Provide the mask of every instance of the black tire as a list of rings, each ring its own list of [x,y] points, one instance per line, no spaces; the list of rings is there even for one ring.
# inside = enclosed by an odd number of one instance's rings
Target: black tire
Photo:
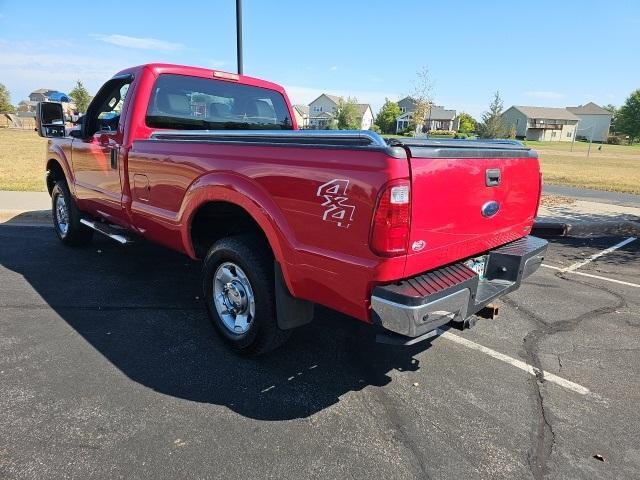
[[[246,355],[260,355],[281,346],[290,337],[290,330],[282,330],[277,326],[275,299],[275,287],[273,259],[270,249],[254,237],[242,235],[227,237],[215,242],[206,255],[203,267],[203,296],[210,320],[223,340],[237,352]],[[214,303],[214,278],[219,267],[226,263],[230,263],[239,267],[248,280],[255,300],[255,314],[248,323],[248,331],[238,334],[231,331],[220,316]]]
[[[58,181],[54,186],[51,196],[52,200],[52,215],[54,230],[63,244],[70,246],[78,246],[86,244],[91,241],[93,234],[93,230],[85,226],[80,223],[81,213],[77,208],[74,200],[65,181]],[[66,228],[60,226],[65,223],[61,221],[61,214],[58,208],[58,200],[59,196],[63,198],[67,217]]]

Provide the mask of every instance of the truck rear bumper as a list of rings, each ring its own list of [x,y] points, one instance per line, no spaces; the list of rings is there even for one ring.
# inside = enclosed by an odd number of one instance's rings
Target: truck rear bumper
[[[537,270],[542,263],[547,247],[547,241],[532,236],[528,236],[486,253],[485,277],[481,279],[479,275],[461,262],[444,267],[389,285],[375,287],[372,293],[371,302],[374,323],[395,334],[411,338],[421,337],[430,338],[426,334],[452,321],[461,322],[477,312],[493,300],[518,288],[522,280]]]

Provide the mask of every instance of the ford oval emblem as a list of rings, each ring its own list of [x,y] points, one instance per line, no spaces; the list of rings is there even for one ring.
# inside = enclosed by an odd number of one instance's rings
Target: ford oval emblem
[[[483,216],[487,217],[491,217],[498,213],[499,209],[500,209],[500,205],[498,202],[494,201],[489,201],[482,206],[481,211]]]
[[[412,243],[412,250],[416,252],[423,250],[426,245],[426,242],[423,240],[418,240]]]

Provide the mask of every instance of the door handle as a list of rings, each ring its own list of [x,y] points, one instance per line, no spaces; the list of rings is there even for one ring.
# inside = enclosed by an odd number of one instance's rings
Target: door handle
[[[486,172],[485,180],[486,186],[498,186],[500,183],[501,177],[501,173],[500,169],[487,169]]]
[[[113,146],[110,150],[110,158],[111,168],[115,170],[117,170],[118,166],[118,148]]]

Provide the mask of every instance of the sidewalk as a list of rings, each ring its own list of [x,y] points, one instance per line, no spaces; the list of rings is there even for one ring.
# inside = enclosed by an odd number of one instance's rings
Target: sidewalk
[[[581,200],[576,200],[565,197],[544,196],[540,207],[534,228],[534,234],[561,235],[591,235],[640,234],[640,207],[625,206]]]
[[[51,204],[51,200],[47,192],[30,192],[0,191],[0,224],[21,225],[35,225],[50,224]]]

